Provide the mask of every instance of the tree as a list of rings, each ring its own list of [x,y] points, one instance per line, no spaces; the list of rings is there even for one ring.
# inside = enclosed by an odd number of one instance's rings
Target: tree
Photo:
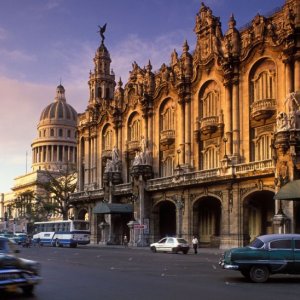
[[[45,170],[43,179],[38,180],[38,186],[42,188],[45,192],[45,195],[41,196],[40,201],[43,205],[48,207],[52,212],[56,213],[61,214],[63,219],[66,220],[68,219],[68,212],[73,206],[71,202],[70,196],[75,191],[77,183],[77,172],[67,164],[66,168],[55,171],[51,171]]]

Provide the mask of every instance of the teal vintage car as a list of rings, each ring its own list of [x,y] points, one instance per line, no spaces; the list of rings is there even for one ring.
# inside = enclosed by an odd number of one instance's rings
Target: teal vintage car
[[[225,251],[219,262],[219,264],[223,269],[240,271],[242,275],[253,282],[260,283],[267,281],[270,275],[275,274],[300,274],[300,234],[271,234],[259,236],[252,241],[247,247],[235,248]]]

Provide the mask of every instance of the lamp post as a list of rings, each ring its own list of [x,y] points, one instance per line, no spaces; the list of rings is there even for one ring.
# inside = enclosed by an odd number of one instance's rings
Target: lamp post
[[[224,145],[224,159],[227,159],[226,146],[226,144],[228,140],[225,136],[223,139]]]
[[[177,166],[178,170],[180,167],[179,158],[181,151],[180,149],[177,149]]]

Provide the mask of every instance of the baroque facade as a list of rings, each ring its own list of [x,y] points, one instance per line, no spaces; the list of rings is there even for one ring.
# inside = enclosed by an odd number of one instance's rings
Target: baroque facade
[[[300,154],[300,3],[296,0],[287,0],[284,5],[267,16],[258,15],[243,28],[237,29],[233,14],[229,19],[227,32],[222,32],[220,20],[203,2],[197,14],[194,31],[197,37],[196,48],[191,52],[186,40],[180,54],[175,51],[171,54],[170,63],[162,65],[158,71],[153,72],[151,62],[142,68],[134,61],[128,82],[123,86],[121,79],[116,83],[115,76],[110,70],[110,54],[104,43],[104,29],[101,33],[102,40],[94,58],[94,70],[90,73],[88,85],[90,93],[86,110],[78,117],[78,192],[71,197],[76,208],[75,218],[87,211],[92,225],[92,239],[93,243],[120,244],[125,234],[130,237],[130,244],[143,246],[165,235],[179,235],[190,241],[193,235],[198,235],[202,245],[224,248],[243,245],[258,234],[277,232],[300,232],[300,207],[296,202],[274,200],[274,196],[286,182],[299,179]]]

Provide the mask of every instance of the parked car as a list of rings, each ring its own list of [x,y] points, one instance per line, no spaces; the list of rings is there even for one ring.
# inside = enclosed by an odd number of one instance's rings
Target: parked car
[[[26,241],[28,237],[26,233],[15,233],[13,239],[16,243],[20,245],[21,244],[25,242],[26,242]]]
[[[264,235],[256,237],[247,247],[236,248],[226,251],[225,252],[219,263],[222,268],[229,270],[235,270],[240,271],[242,275],[253,282],[260,283],[267,281],[270,275],[275,274],[300,274],[300,234],[272,234],[268,235]]]
[[[24,295],[30,295],[33,293],[35,285],[41,282],[40,269],[40,265],[38,262],[17,257],[18,256],[14,255],[20,251],[14,247],[18,246],[12,241],[4,237],[0,237],[0,291],[4,289],[10,291],[14,291],[18,288],[22,288]]]
[[[165,237],[159,241],[150,245],[150,249],[154,252],[171,252],[176,253],[181,252],[185,254],[187,254],[189,250],[190,247],[188,243],[185,239],[181,238],[173,237]]]

